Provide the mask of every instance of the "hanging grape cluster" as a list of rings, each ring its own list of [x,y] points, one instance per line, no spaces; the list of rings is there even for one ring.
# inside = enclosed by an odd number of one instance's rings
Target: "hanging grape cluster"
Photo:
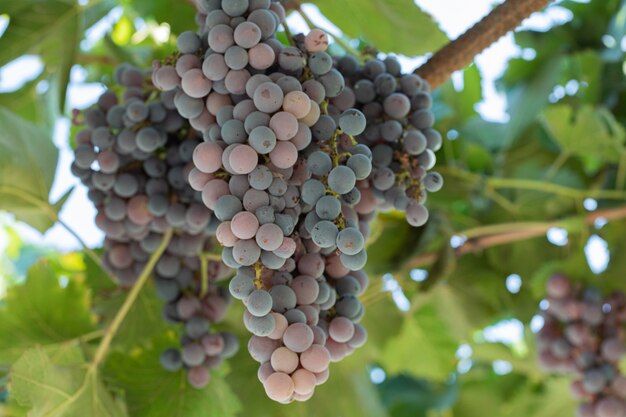
[[[365,310],[358,298],[368,287],[368,277],[362,270],[367,262],[366,241],[376,212],[393,208],[407,212],[408,223],[419,227],[427,221],[426,192],[441,189],[441,176],[427,172],[435,165],[435,153],[441,146],[441,137],[434,129],[428,85],[416,75],[402,75],[397,59],[369,60],[362,65],[354,57],[335,59],[327,52],[328,36],[318,29],[291,37],[289,47],[276,40],[276,33],[286,16],[281,2],[266,0],[198,0],[198,32],[186,31],[177,37],[177,52],[154,65],[147,83],[142,72],[140,85],[129,84],[127,92],[145,85],[146,90],[124,99],[124,105],[112,104],[121,121],[105,125],[113,138],[110,146],[121,161],[122,172],[136,178],[139,188],[130,194],[146,218],[147,235],[119,236],[116,241],[138,247],[148,255],[158,244],[160,235],[171,226],[181,234],[155,268],[158,294],[166,301],[165,319],[186,322],[181,348],[165,351],[160,361],[167,370],[189,367],[189,382],[199,388],[209,381],[208,369],[236,352],[237,342],[231,335],[208,333],[208,322],[221,321],[230,296],[242,301],[246,308],[242,322],[252,335],[247,346],[252,357],[259,362],[258,377],[270,399],[283,403],[308,400],[329,377],[329,363],[340,361],[366,342],[368,331],[359,323]],[[214,263],[202,274],[198,253],[208,251],[210,234],[222,245],[222,263]],[[227,267],[236,270],[226,293],[212,284],[228,276]],[[141,268],[125,273],[118,261],[106,262],[131,282]],[[108,187],[94,203],[99,207],[118,195]],[[163,121],[152,118],[151,106],[163,106],[167,117]],[[86,179],[97,157],[81,162]],[[131,106],[148,114],[132,120],[127,114]],[[130,149],[118,151],[118,136]],[[107,120],[111,111],[101,106],[99,110]],[[102,150],[87,143],[92,154]]]
[[[182,324],[185,330],[181,349],[174,348],[165,352],[162,358],[163,367],[170,370],[189,369],[189,382],[196,387],[207,385],[210,376],[208,369],[219,365],[223,358],[233,356],[239,344],[232,334],[210,333],[210,324],[222,321],[230,299],[229,294],[215,284],[231,275],[228,268],[220,262],[210,261],[202,272],[200,256],[211,249],[211,230],[216,226],[211,212],[203,205],[200,194],[189,186],[186,178],[191,167],[193,151],[200,142],[197,134],[175,110],[173,93],[159,94],[149,82],[149,73],[124,64],[116,70],[115,79],[124,89],[121,99],[110,89],[99,98],[97,105],[76,116],[76,122],[85,126],[76,135],[75,159],[71,170],[89,188],[88,195],[97,209],[96,223],[105,233],[103,264],[109,269],[123,287],[131,286],[161,243],[165,233],[173,229],[174,235],[155,267],[154,278],[157,293],[166,303],[163,312],[165,320]]]
[[[408,223],[414,226],[423,226],[428,219],[428,211],[424,205],[428,192],[437,192],[443,187],[443,178],[437,172],[427,172],[435,166],[436,160],[435,153],[442,147],[442,136],[433,128],[434,116],[431,110],[432,102],[428,84],[415,74],[402,74],[399,62],[391,56],[383,60],[372,58],[361,65],[353,56],[340,57],[336,66],[348,82],[340,95],[330,100],[329,113],[337,114],[355,106],[366,115],[367,126],[363,134],[357,136],[357,140],[371,149],[374,170],[360,186],[361,201],[355,208],[362,215],[394,209],[405,212]]]
[[[367,276],[361,272],[367,258],[364,246],[366,229],[354,207],[360,201],[356,182],[365,180],[372,170],[369,148],[357,145],[353,137],[365,130],[365,116],[357,110],[351,108],[334,118],[327,112],[328,101],[341,93],[345,85],[343,77],[333,66],[333,59],[326,51],[328,40],[323,31],[315,30],[305,36],[297,36],[295,46],[282,46],[275,38],[276,29],[285,16],[280,3],[204,2],[206,38],[187,31],[178,38],[179,55],[155,65],[153,80],[164,91],[176,91],[175,102],[180,114],[203,131],[205,141],[195,149],[193,159],[195,166],[189,178],[192,187],[202,191],[203,200],[220,222],[215,234],[222,245],[224,262],[238,272],[230,284],[230,292],[247,306],[243,322],[253,335],[248,344],[251,355],[260,362],[259,377],[269,397],[280,402],[309,399],[313,394],[315,386],[327,380],[329,362],[340,360],[366,341],[366,331],[358,322],[365,311],[357,296],[367,288]],[[176,71],[184,66],[187,72]]]
[[[570,389],[572,396],[582,402],[578,409],[578,416],[583,417],[618,417],[626,415],[626,377],[619,372],[618,363],[626,353],[624,325],[626,318],[626,298],[622,292],[615,292],[605,298],[596,288],[583,286],[569,280],[566,276],[558,274],[551,277],[547,284],[547,306],[541,313],[545,321],[543,328],[538,332],[539,365],[547,371],[570,374],[575,378]]]

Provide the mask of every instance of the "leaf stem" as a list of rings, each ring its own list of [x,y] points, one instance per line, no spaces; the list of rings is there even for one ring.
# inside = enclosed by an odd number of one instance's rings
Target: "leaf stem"
[[[173,231],[171,230],[164,235],[160,245],[157,249],[151,256],[148,262],[142,271],[132,289],[111,323],[105,332],[104,336],[99,345],[90,367],[94,370],[102,361],[106,355],[113,339],[138,296],[151,274],[156,264],[166,249],[173,235]]]
[[[449,167],[442,167],[438,169],[442,174],[461,179],[465,181],[477,184],[484,182],[493,189],[511,189],[535,191],[554,194],[575,199],[593,198],[597,199],[618,200],[626,200],[626,192],[619,190],[606,190],[598,189],[584,190],[536,180],[506,178],[486,177],[465,170]]]

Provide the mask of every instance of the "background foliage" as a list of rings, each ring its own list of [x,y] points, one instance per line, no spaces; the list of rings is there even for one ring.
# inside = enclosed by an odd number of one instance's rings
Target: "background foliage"
[[[604,289],[625,288],[624,275],[626,268],[626,146],[626,88],[622,42],[626,33],[626,1],[609,0],[584,3],[564,0],[560,5],[574,13],[571,21],[548,31],[517,31],[514,41],[525,51],[535,51],[512,60],[497,86],[508,100],[508,123],[484,121],[475,109],[482,99],[481,76],[474,65],[467,69],[456,84],[449,82],[436,91],[437,128],[449,138],[439,154],[439,166],[447,181],[442,191],[428,198],[433,220],[423,230],[412,229],[395,213],[379,216],[371,244],[369,269],[373,283],[363,299],[368,310],[364,322],[371,336],[367,346],[332,368],[331,378],[308,403],[280,407],[266,398],[256,379],[256,366],[244,349],[219,372],[202,392],[187,388],[183,376],[162,371],[157,360],[160,350],[177,337],[174,329],[163,323],[152,287],[143,291],[122,326],[102,367],[92,366],[96,343],[125,297],[85,252],[59,253],[56,249],[27,245],[5,220],[2,225],[9,244],[0,257],[0,278],[10,286],[0,304],[0,415],[14,416],[104,416],[340,416],[442,416],[471,417],[489,414],[508,417],[574,415],[566,380],[540,374],[535,366],[531,325],[548,273],[559,269]],[[21,0],[0,0],[0,14],[10,21],[0,40],[0,67],[26,54],[37,54],[46,64],[42,73],[18,90],[0,94],[0,208],[44,233],[58,220],[58,214],[69,192],[57,202],[48,199],[59,155],[51,139],[55,119],[71,114],[64,101],[72,67],[78,64],[87,71],[87,80],[108,83],[113,66],[125,60],[144,66],[174,49],[175,34],[194,26],[192,5],[161,0]],[[345,35],[376,46],[382,52],[414,56],[434,51],[447,41],[434,22],[409,0],[320,0],[314,3]],[[109,34],[92,46],[84,44],[85,32],[115,7],[122,11]],[[606,242],[610,256],[608,267],[591,267],[584,253],[590,242]],[[523,325],[523,338],[502,344],[488,335],[504,323]],[[226,325],[246,340],[239,303],[233,303]],[[546,231],[566,233],[568,239],[552,244],[546,237]],[[508,285],[520,276],[521,288]],[[395,303],[402,294],[409,303]]]

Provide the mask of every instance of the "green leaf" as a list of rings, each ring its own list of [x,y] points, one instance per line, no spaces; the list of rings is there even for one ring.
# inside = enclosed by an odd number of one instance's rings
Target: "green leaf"
[[[537,116],[548,103],[548,97],[556,84],[562,69],[563,59],[562,55],[557,55],[546,61],[543,65],[539,66],[531,79],[526,82],[520,83],[510,89],[508,93],[508,98],[509,106],[508,111],[511,116],[511,120],[506,131],[506,136],[504,142],[508,144],[512,143],[529,125],[535,121]]]
[[[381,275],[385,273],[392,273],[403,268],[404,264],[423,249],[426,242],[437,236],[439,223],[444,220],[433,215],[428,224],[420,228],[415,228],[407,224],[404,213],[392,212],[393,213],[380,215],[377,226],[382,229],[381,234],[368,245],[368,262],[365,268],[372,275]]]
[[[154,340],[153,344],[145,348],[111,353],[106,361],[104,373],[111,385],[124,392],[130,415],[134,417],[203,417],[208,416],[231,417],[237,415],[241,408],[239,401],[224,379],[223,370],[213,372],[211,382],[205,389],[199,390],[190,386],[187,381],[186,371],[182,370],[174,373],[164,370],[160,365],[159,359],[163,350],[180,343],[172,333]]]
[[[25,352],[15,364],[11,371],[11,395],[19,404],[30,408],[29,416],[66,417],[121,417],[126,416],[123,406],[113,398],[99,378],[97,370],[93,368],[87,368],[79,348],[68,349],[59,357],[51,357],[43,348],[33,348]]]
[[[123,1],[130,6],[140,15],[144,18],[152,18],[161,23],[166,23],[170,25],[174,33],[178,34],[184,31],[191,29],[195,21],[195,13],[194,9],[189,2],[183,2],[178,5],[175,10],[172,10],[172,3],[167,0],[127,0]]]
[[[71,68],[75,60],[81,35],[80,15],[84,8],[75,1],[67,0],[49,0],[44,2],[36,0],[27,0],[16,2],[9,0],[0,0],[0,9],[9,14],[10,22],[2,37],[4,46],[0,52],[0,67],[24,54],[39,54],[49,67],[48,71],[56,75],[58,86],[58,107],[62,112],[65,101],[65,94]]]
[[[415,316],[407,318],[399,335],[389,341],[380,359],[381,366],[387,371],[393,373],[408,372],[416,376],[441,381],[447,380],[455,369],[457,361],[454,355],[460,343],[452,335],[433,304],[429,303],[421,308]]]
[[[18,90],[11,92],[0,94],[0,107],[10,108],[15,113],[19,116],[39,126],[43,127],[52,132],[57,112],[50,105],[51,99],[48,93],[41,94],[37,89],[37,84],[45,79],[42,75],[34,80],[26,83]]]
[[[19,220],[25,221],[43,233],[53,224],[59,209],[53,209],[48,201],[48,197],[55,173],[58,155],[58,151],[50,139],[49,134],[35,125],[14,114],[5,108],[0,108],[0,166],[0,209],[13,212]]]
[[[85,334],[94,330],[94,324],[90,310],[90,302],[88,292],[81,281],[72,277],[64,288],[49,266],[43,263],[39,263],[32,267],[24,284],[9,288],[4,303],[0,309],[0,363],[11,363],[26,349],[35,345],[45,345],[61,343]]]
[[[150,281],[140,293],[137,299],[133,304],[119,329],[113,343],[115,347],[130,348],[148,342],[156,336],[164,333],[172,327],[163,318],[162,313],[163,303],[157,296],[153,285]],[[104,316],[104,321],[109,322],[114,317],[126,299],[128,293],[122,289],[116,289],[105,295],[99,296],[94,299],[94,311],[98,314]]]
[[[362,36],[375,47],[384,52],[393,52],[406,55],[413,56],[435,51],[447,42],[447,38],[429,15],[419,9],[412,0],[345,0],[340,2],[335,0],[317,0],[313,3],[318,6],[324,15],[349,36],[356,37]]]
[[[472,361],[481,362],[490,364],[494,361],[499,360],[503,360],[511,363],[514,372],[522,373],[534,380],[538,380],[542,379],[543,375],[537,365],[535,356],[527,353],[525,355],[515,352],[509,347],[500,343],[480,343],[472,345]]]
[[[625,151],[624,144],[626,137],[624,129],[607,109],[602,107],[595,109],[587,104],[576,110],[568,105],[556,105],[549,108],[544,112],[543,119],[546,127],[556,142],[562,147],[562,151],[580,158],[583,162],[588,173],[592,174],[598,171],[605,163],[618,162]]]
[[[457,382],[443,383],[436,383],[422,379],[416,379],[408,375],[402,374],[401,375],[390,377],[378,386],[383,402],[393,417],[426,417],[426,410],[444,410],[452,407],[457,399],[459,391],[459,386]]]

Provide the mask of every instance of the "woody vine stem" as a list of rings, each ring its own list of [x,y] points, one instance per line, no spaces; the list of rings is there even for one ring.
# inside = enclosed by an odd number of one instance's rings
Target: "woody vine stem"
[[[553,0],[507,0],[458,38],[451,42],[436,53],[422,66],[414,72],[427,80],[432,88],[436,88],[448,80],[453,72],[464,68],[473,62],[475,56],[499,40],[503,36],[519,27],[523,20],[533,13],[541,10]]]

